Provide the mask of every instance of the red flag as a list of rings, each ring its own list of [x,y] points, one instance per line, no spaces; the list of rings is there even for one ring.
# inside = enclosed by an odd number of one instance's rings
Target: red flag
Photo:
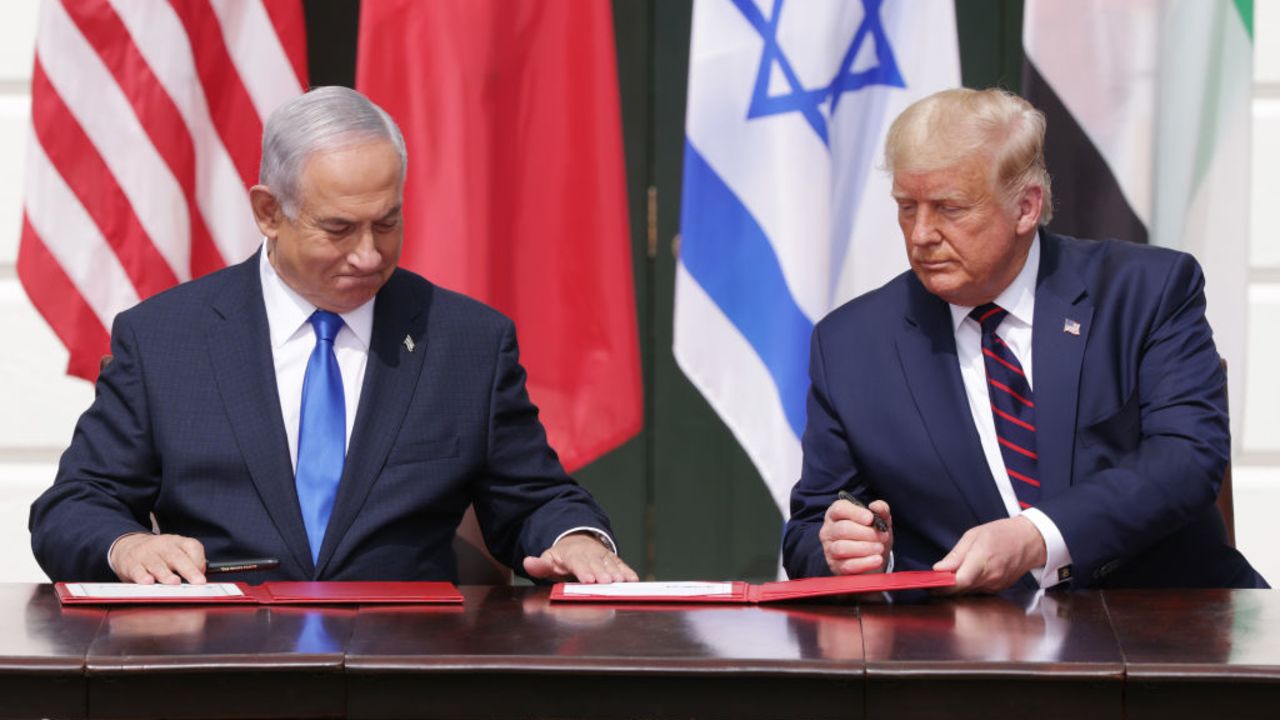
[[[99,358],[108,351],[110,325],[118,312],[167,287],[247,257],[261,242],[248,201],[247,188],[256,182],[263,122],[275,105],[301,93],[305,80],[305,31],[300,0],[229,3],[206,0],[113,4],[105,0],[42,2],[32,80],[32,131],[28,145],[23,217],[17,271],[27,294],[70,352],[68,373],[89,379],[97,377]]]
[[[410,158],[405,193],[406,240],[401,264],[442,285],[491,304],[516,320],[531,397],[540,407],[549,438],[569,470],[576,469],[633,436],[642,426],[641,386],[611,10],[609,2],[505,2],[501,0],[366,0],[361,6],[356,86],[395,117],[405,136]]]

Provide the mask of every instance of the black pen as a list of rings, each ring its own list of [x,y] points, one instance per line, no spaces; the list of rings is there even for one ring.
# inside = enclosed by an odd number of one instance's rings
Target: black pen
[[[850,493],[841,489],[838,493],[838,499],[846,500],[859,507],[870,510],[867,505]],[[884,519],[873,511],[871,511],[873,516],[873,524],[876,530],[883,532],[888,532],[889,528]]]
[[[275,569],[279,564],[279,560],[275,558],[256,558],[254,559],[226,560],[207,563],[205,575]]]

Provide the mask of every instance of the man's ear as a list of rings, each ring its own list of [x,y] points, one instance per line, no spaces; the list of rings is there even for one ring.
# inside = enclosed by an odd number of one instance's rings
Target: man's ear
[[[273,240],[277,237],[280,225],[285,221],[283,209],[280,203],[267,186],[261,185],[255,185],[250,190],[250,200],[256,223],[264,236]]]
[[[1015,232],[1020,235],[1032,232],[1038,227],[1043,208],[1044,193],[1043,188],[1038,185],[1034,185],[1027,188],[1022,192],[1018,202],[1018,214]]]

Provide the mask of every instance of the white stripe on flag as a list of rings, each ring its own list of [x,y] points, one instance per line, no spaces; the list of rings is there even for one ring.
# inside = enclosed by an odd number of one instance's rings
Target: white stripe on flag
[[[264,121],[280,103],[303,92],[298,82],[293,68],[283,48],[261,0],[212,0],[211,5],[219,20],[227,49],[260,118]]]
[[[42,238],[58,238],[57,242],[45,242],[48,249],[91,307],[105,328],[109,330],[117,313],[137,303],[138,297],[117,257],[70,188],[52,165],[33,133],[29,132],[25,177],[25,211],[34,230]]]
[[[177,108],[182,117],[194,146],[196,167],[195,180],[196,203],[215,244],[225,262],[234,262],[247,256],[262,240],[254,223],[248,197],[230,156],[210,117],[209,107],[194,63],[191,45],[181,21],[167,3],[144,4],[125,0],[112,0],[113,5],[139,50]]]
[[[37,46],[37,53],[51,83],[77,120],[111,172],[153,244],[179,279],[190,277],[190,228],[182,189],[157,151],[110,72],[58,2],[42,3]]]
[[[677,264],[674,295],[681,311],[675,315],[674,354],[679,367],[703,393],[712,407],[734,435],[763,477],[776,504],[786,516],[791,487],[799,477],[801,468],[801,445],[789,424],[769,372],[751,346],[681,264]]]

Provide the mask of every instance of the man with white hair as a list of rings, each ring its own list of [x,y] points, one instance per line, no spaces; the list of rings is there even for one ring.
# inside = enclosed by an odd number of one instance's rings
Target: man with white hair
[[[396,267],[403,239],[402,202],[407,156],[401,133],[387,114],[354,90],[332,87],[313,90],[275,110],[265,127],[260,182],[249,195],[265,244],[250,260],[153,297],[115,318],[111,362],[99,378],[97,400],[80,419],[53,486],[33,504],[30,524],[36,557],[53,580],[122,580],[140,583],[204,582],[207,559],[276,558],[280,566],[243,580],[455,580],[451,541],[464,510],[472,503],[488,544],[496,558],[536,579],[635,580],[637,576],[615,553],[607,519],[590,495],[565,474],[528,399],[512,322],[495,311]]]
[[[910,106],[894,121],[886,141],[886,159],[911,271],[835,310],[816,326],[811,344],[811,380],[802,474],[792,493],[792,514],[784,534],[784,563],[791,577],[923,569],[956,571],[956,592],[996,592],[1018,584],[1030,587],[1266,587],[1244,557],[1228,544],[1214,503],[1230,454],[1224,378],[1204,311],[1203,276],[1194,258],[1183,253],[1124,242],[1074,239],[1045,232],[1052,213],[1050,181],[1043,159],[1045,118],[1025,101],[1004,91],[956,89],[937,93]]]

